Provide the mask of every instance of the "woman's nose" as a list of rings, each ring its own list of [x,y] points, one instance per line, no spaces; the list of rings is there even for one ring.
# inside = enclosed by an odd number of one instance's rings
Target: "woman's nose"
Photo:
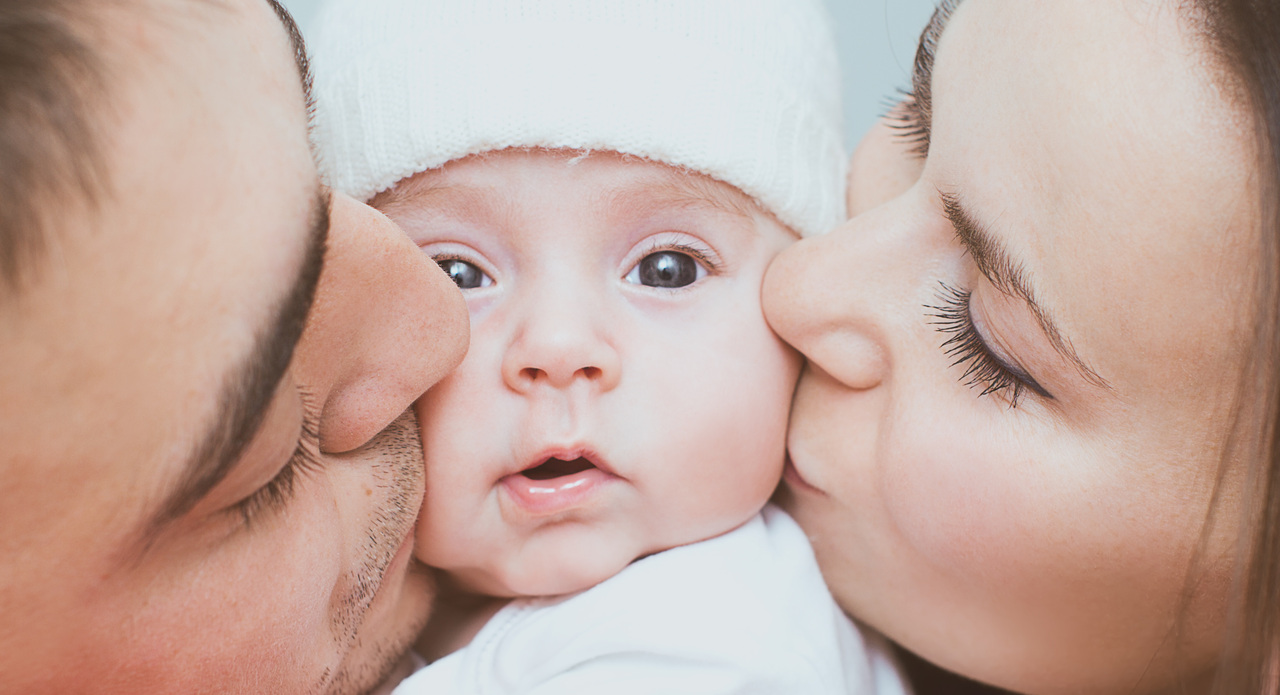
[[[565,287],[549,293],[531,292],[521,306],[516,328],[503,360],[502,376],[508,387],[519,393],[527,394],[541,387],[565,389],[581,381],[597,392],[610,391],[620,382],[621,367],[619,354],[611,341],[610,319],[605,309],[583,291]]]
[[[321,409],[321,447],[328,452],[345,452],[363,445],[405,411],[422,394],[459,364],[468,347],[469,323],[465,302],[455,284],[385,216],[345,195],[334,194],[324,267],[308,323],[294,359],[299,381]]]
[[[896,302],[891,295],[892,282],[889,260],[881,254],[887,250],[867,241],[869,220],[864,217],[849,222],[829,234],[800,241],[779,254],[767,272],[763,289],[763,304],[767,320],[780,337],[802,353],[808,361],[852,389],[872,389],[888,377],[891,356],[885,333],[885,320]]]

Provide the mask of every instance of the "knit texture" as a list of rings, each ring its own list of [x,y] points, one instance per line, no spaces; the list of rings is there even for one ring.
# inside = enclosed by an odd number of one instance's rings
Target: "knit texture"
[[[472,154],[515,147],[614,151],[696,171],[738,187],[802,236],[823,233],[843,220],[845,168],[838,67],[830,20],[820,0],[331,0],[318,20],[312,41],[317,107],[315,134],[325,177],[334,188],[364,201],[406,177]]]

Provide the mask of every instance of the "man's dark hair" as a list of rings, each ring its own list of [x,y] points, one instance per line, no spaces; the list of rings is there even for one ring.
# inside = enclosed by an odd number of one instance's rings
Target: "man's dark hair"
[[[85,34],[84,16],[90,12],[90,3],[79,0],[3,0],[0,4],[0,296],[17,292],[31,279],[50,242],[49,212],[66,208],[69,201],[92,202],[100,195],[105,175],[92,109],[103,78],[102,62]]]

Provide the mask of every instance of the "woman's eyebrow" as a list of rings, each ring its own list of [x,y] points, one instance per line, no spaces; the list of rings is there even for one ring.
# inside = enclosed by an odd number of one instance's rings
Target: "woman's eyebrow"
[[[953,228],[959,241],[973,259],[979,270],[1000,292],[1022,301],[1030,308],[1042,330],[1059,356],[1074,365],[1087,382],[1111,391],[1111,385],[1081,358],[1053,320],[1051,313],[1044,309],[1026,276],[1023,267],[1012,258],[1005,246],[967,211],[958,195],[951,193],[940,193],[945,213]]]
[[[913,62],[912,89],[905,103],[910,115],[903,119],[903,128],[909,131],[909,136],[915,143],[918,154],[927,156],[930,140],[932,108],[932,74],[938,45],[942,35],[956,8],[962,0],[943,0],[937,6],[921,35]]]

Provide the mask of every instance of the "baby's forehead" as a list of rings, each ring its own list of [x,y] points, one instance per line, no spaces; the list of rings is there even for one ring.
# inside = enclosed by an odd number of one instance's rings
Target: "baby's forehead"
[[[698,172],[638,157],[608,152],[588,152],[519,149],[473,155],[402,179],[369,201],[371,205],[386,212],[405,212],[435,207],[463,210],[510,204],[511,189],[551,176],[590,196],[587,202],[637,216],[658,209],[715,212],[749,219],[768,214],[757,201],[732,185]]]

